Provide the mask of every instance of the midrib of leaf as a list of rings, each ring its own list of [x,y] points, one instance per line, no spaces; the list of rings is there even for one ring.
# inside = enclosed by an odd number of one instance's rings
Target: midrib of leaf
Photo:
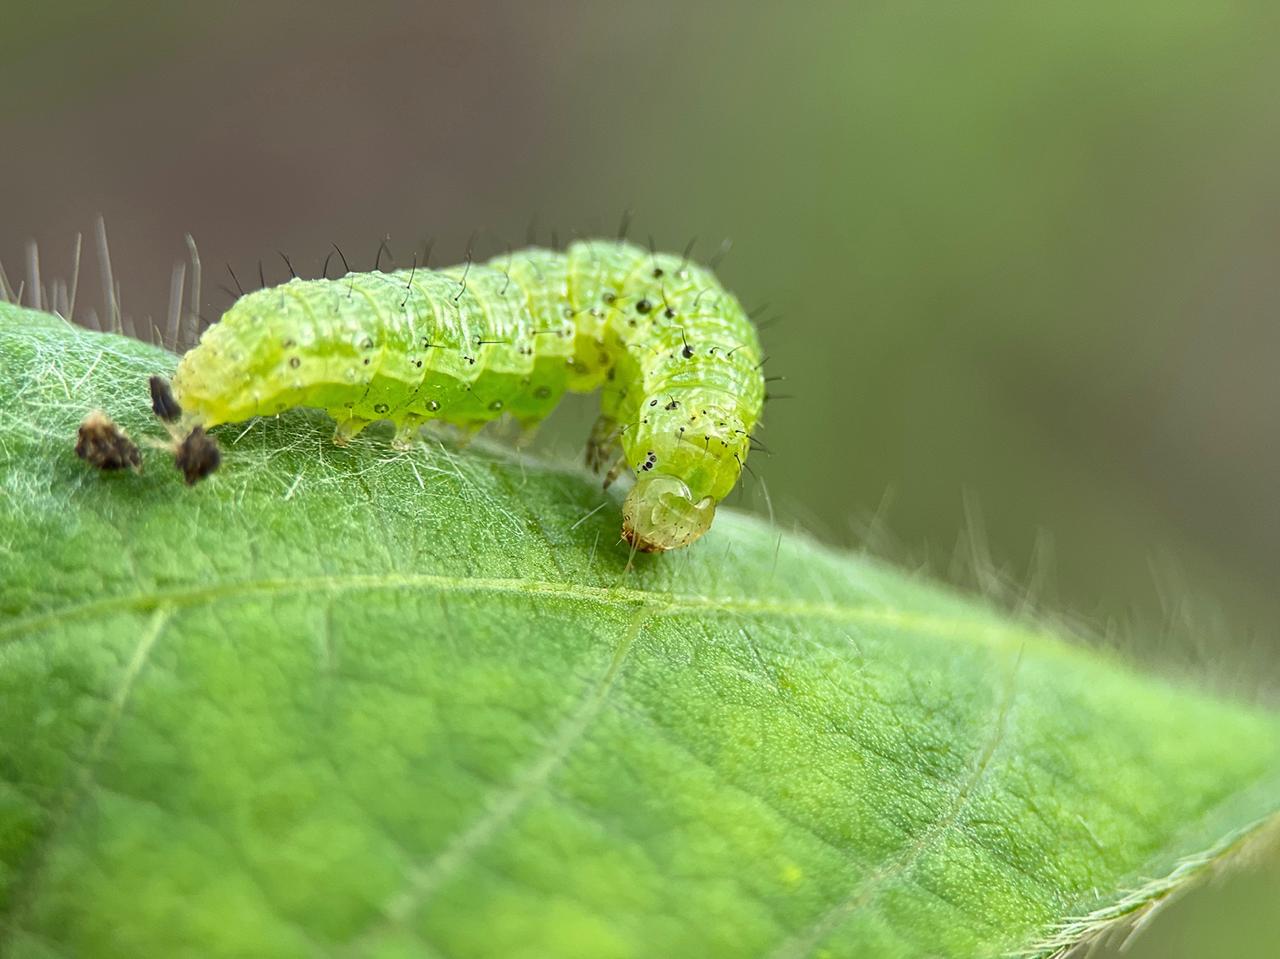
[[[1051,641],[1042,635],[986,619],[923,615],[880,607],[842,605],[835,603],[781,602],[734,596],[687,595],[623,587],[596,587],[537,580],[393,573],[228,581],[207,586],[114,596],[51,609],[0,625],[0,642],[13,642],[54,625],[120,611],[145,611],[163,607],[177,608],[210,604],[218,600],[297,593],[337,594],[373,590],[431,589],[444,592],[504,594],[569,600],[620,609],[650,604],[654,616],[712,611],[782,617],[798,617],[897,626],[975,642],[985,642],[999,636],[1008,642]]]

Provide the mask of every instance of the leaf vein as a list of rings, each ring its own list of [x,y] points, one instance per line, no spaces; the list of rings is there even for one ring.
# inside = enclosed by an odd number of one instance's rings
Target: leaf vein
[[[13,906],[5,929],[0,929],[0,953],[4,952],[4,945],[19,928],[22,915],[35,899],[39,882],[45,871],[57,839],[84,800],[93,781],[95,768],[126,710],[130,696],[160,637],[172,619],[173,609],[162,605],[155,610],[147,627],[141,634],[107,707],[105,714],[85,754],[72,770],[61,794],[51,807],[54,811],[48,829],[32,853],[27,865],[22,868],[22,877],[13,884],[19,891],[19,899]]]
[[[941,815],[929,826],[897,857],[859,882],[847,896],[818,917],[807,929],[784,940],[771,954],[771,959],[789,959],[810,954],[843,923],[859,910],[865,908],[885,885],[904,874],[955,824],[989,771],[992,759],[1006,735],[1009,717],[1016,690],[1016,683],[1022,656],[1020,649],[1012,665],[1004,693],[994,715],[990,734],[979,751],[969,775]]]
[[[537,757],[520,771],[501,792],[488,798],[483,811],[464,828],[454,834],[430,860],[409,868],[406,886],[384,903],[381,919],[357,937],[352,945],[373,935],[386,926],[404,926],[435,892],[471,861],[547,783],[585,736],[613,689],[643,624],[651,617],[653,610],[642,605],[636,611],[615,648],[608,667],[582,697],[577,706],[560,725]]]

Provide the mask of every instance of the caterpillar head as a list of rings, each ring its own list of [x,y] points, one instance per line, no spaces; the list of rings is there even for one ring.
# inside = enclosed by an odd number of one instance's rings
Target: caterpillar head
[[[715,502],[709,495],[695,502],[688,486],[682,480],[667,474],[649,473],[641,476],[624,500],[622,536],[634,547],[643,552],[659,552],[686,546],[704,534],[710,528],[715,512]]]

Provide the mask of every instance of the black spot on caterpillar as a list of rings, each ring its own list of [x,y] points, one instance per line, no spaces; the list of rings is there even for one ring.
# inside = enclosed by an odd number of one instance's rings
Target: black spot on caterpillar
[[[340,279],[294,280],[242,296],[182,359],[172,385],[186,427],[208,427],[302,406],[322,408],[337,421],[336,442],[345,442],[374,420],[388,419],[397,426],[396,443],[406,444],[425,421],[436,419],[469,428],[508,414],[528,426],[547,416],[564,393],[602,390],[601,415],[588,446],[588,463],[615,476],[627,464],[640,475],[623,506],[623,536],[641,551],[660,551],[687,545],[708,530],[717,504],[734,489],[765,401],[760,349],[755,329],[736,298],[723,289],[710,271],[683,258],[612,241],[578,241],[562,252],[534,248],[439,271],[417,268],[389,273],[349,273]]]

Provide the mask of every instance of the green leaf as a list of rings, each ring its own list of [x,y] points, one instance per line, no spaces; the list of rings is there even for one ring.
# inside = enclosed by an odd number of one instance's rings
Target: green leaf
[[[103,407],[137,438],[162,432],[147,411],[146,376],[171,371],[175,357],[137,341],[80,330],[52,317],[0,305],[0,954],[15,957],[266,957],[979,956],[1044,954],[1163,899],[1273,821],[1280,803],[1280,722],[1275,715],[1135,673],[1119,659],[862,557],[842,555],[728,510],[691,550],[640,559],[626,576],[617,502],[590,478],[483,446],[394,452],[380,435],[337,449],[325,417],[301,412],[223,429],[224,470],[188,489],[163,450],[144,449],[144,473],[99,474],[73,455],[75,427],[88,409]]]

